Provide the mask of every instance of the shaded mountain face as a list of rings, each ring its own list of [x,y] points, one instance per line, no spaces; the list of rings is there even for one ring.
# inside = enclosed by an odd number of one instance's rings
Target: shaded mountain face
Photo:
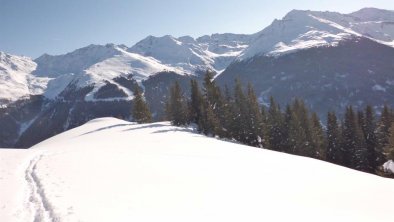
[[[342,111],[344,106],[352,104],[361,107],[367,104],[374,104],[377,108],[385,103],[392,104],[394,83],[393,51],[394,41],[394,11],[367,8],[350,14],[293,10],[280,20],[275,20],[271,25],[259,32],[251,35],[235,34],[215,34],[194,38],[187,36],[177,38],[169,35],[161,37],[149,36],[131,47],[111,44],[103,45],[91,45],[63,55],[52,56],[46,54],[34,60],[28,58],[0,53],[0,147],[27,147],[56,134],[80,125],[94,118],[109,116],[130,119],[133,96],[132,90],[136,87],[141,87],[155,119],[160,121],[164,116],[164,106],[169,89],[175,80],[179,81],[183,90],[188,94],[190,78],[199,80],[208,68],[217,73],[216,80],[220,85],[231,85],[237,76],[245,84],[249,82],[253,84],[262,104],[267,105],[268,98],[271,94],[283,104],[290,102],[295,96],[306,99],[311,109],[324,118],[326,111]]]
[[[318,47],[304,50],[278,57],[262,56],[257,56],[252,59],[233,63],[216,80],[219,84],[232,86],[236,77],[244,83],[251,83],[254,87],[261,103],[268,105],[269,97],[273,96],[283,105],[290,102],[296,97],[305,99],[310,108],[324,118],[327,111],[334,111],[339,112],[344,111],[344,106],[353,105],[357,108],[362,108],[368,104],[379,107],[385,104],[394,106],[394,48],[384,45],[363,37],[359,37],[341,42],[336,46]]]

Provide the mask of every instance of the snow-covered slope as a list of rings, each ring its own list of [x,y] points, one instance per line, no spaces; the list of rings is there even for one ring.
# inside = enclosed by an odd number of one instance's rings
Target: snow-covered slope
[[[222,141],[193,133],[192,129],[179,128],[171,126],[167,122],[140,125],[111,118],[96,119],[96,120],[47,140],[28,150],[0,150],[0,194],[1,198],[0,221],[201,221],[358,221],[371,221],[390,222],[394,220],[392,201],[394,197],[394,181],[340,167],[316,160],[284,154]]]
[[[48,84],[43,86],[41,92],[46,97],[50,99],[55,99],[65,89],[70,86],[75,86],[79,89],[86,87],[94,87],[86,100],[93,100],[93,95],[102,87],[109,83],[116,85],[122,91],[127,95],[127,98],[132,98],[132,91],[113,81],[114,78],[127,77],[132,74],[134,80],[139,82],[146,79],[150,76],[162,71],[171,71],[183,75],[183,70],[164,65],[159,61],[151,57],[145,57],[139,54],[131,53],[126,51],[127,47],[122,45],[106,44],[108,45],[91,45],[63,55],[53,56],[46,54],[33,61],[25,57],[30,63],[29,69],[22,70],[21,73],[30,77],[35,80],[40,79],[45,79]]]
[[[92,45],[94,44],[81,48],[69,53],[62,55],[51,55],[45,54],[34,60],[38,64],[37,68],[34,72],[35,76],[39,76],[56,77],[60,75],[73,73],[78,74],[82,72],[86,69],[95,64],[104,60],[120,54],[121,53],[117,50],[117,46],[113,44],[101,45]]]
[[[31,72],[36,69],[36,65],[31,59],[27,57],[11,55],[0,51],[0,105],[3,105],[9,102],[15,101],[25,96],[41,94],[45,91],[46,85],[49,80],[48,78],[39,78],[32,75],[31,76]]]
[[[358,36],[362,36],[367,37],[384,44],[394,46],[394,12],[390,11],[370,8],[368,8],[349,14],[342,14],[334,12],[305,11],[299,10],[294,10],[290,12],[281,20],[276,20],[269,26],[260,32],[254,34],[254,39],[248,48],[242,54],[239,59],[247,59],[257,55],[279,56],[288,53],[307,48],[325,46],[335,46],[341,41]]]
[[[113,79],[132,75],[134,80],[140,82],[157,73],[165,71],[171,71],[181,75],[184,74],[182,70],[161,64],[161,62],[151,57],[145,57],[138,54],[127,52],[122,47],[111,45],[116,52],[113,56],[107,58],[88,67],[78,71],[77,74],[71,72],[66,74],[61,75],[49,82],[48,87],[44,95],[49,98],[54,98],[71,83],[80,88],[92,86],[93,90],[88,94],[85,100],[89,101],[94,100],[94,94],[102,87],[109,83],[115,85],[126,94],[128,99],[132,99],[133,95],[131,90],[119,84]],[[95,54],[88,54],[87,57],[95,56]]]
[[[185,36],[177,38],[169,35],[158,37],[150,36],[139,42],[128,50],[128,51],[152,57],[172,67],[177,67],[182,69],[189,74],[195,74],[196,71],[204,71],[208,68],[220,72],[224,70],[248,45],[251,37],[247,35],[227,34],[215,34],[210,36],[205,36],[195,39],[189,36]]]

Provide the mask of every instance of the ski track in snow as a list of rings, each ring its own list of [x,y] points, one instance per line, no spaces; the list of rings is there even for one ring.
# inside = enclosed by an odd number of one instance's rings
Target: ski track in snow
[[[37,164],[43,156],[43,154],[34,157],[30,162],[25,172],[25,179],[28,185],[30,193],[28,199],[28,205],[31,212],[33,222],[53,222],[60,221],[56,217],[53,211],[53,208],[49,202],[47,197],[46,197],[44,189],[39,178],[36,173]]]

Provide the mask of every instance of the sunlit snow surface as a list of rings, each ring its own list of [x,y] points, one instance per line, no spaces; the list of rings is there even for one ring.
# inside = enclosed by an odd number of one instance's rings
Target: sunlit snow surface
[[[31,74],[32,71],[36,69],[36,64],[30,58],[22,56],[15,56],[0,52],[0,100],[7,100],[11,102],[19,99],[24,96],[42,94],[46,88],[49,78],[43,77],[36,77]]]
[[[172,127],[167,122],[139,125],[111,118],[104,118],[96,120],[47,140],[28,150],[0,150],[0,221],[183,221],[342,221],[369,221],[394,222],[393,206],[394,192],[394,180],[386,179],[348,169],[312,159],[294,156],[222,141],[196,134],[190,129]]]

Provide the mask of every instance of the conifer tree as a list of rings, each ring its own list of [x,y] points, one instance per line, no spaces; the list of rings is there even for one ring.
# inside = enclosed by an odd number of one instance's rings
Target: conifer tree
[[[306,152],[305,147],[306,135],[304,130],[302,129],[300,120],[296,113],[291,106],[288,105],[286,109],[285,116],[285,120],[287,131],[285,138],[287,138],[287,143],[285,147],[289,153],[294,154],[305,156],[310,156],[310,154]]]
[[[248,144],[249,139],[248,126],[248,108],[246,98],[243,92],[241,82],[237,79],[236,78],[234,93],[234,107],[233,111],[234,121],[234,131],[235,139],[243,143]]]
[[[257,100],[256,95],[253,88],[251,84],[248,84],[247,95],[247,102],[248,112],[249,110],[247,121],[248,119],[248,134],[249,132],[248,141],[249,139],[248,144],[253,145],[251,146],[261,147],[263,146],[262,142],[263,134],[263,124],[262,115],[260,111],[260,107]]]
[[[345,154],[344,152],[344,162],[345,166],[355,169],[366,171],[368,170],[368,159],[366,146],[365,139],[360,126],[358,123],[358,118],[355,114],[352,107],[350,105],[346,111],[345,116],[344,129],[343,133]]]
[[[318,117],[315,111],[312,115],[311,119],[312,127],[311,134],[312,132],[312,145],[315,151],[314,152],[314,158],[320,159],[321,160],[325,160],[326,158],[326,140],[324,134],[323,128]]]
[[[204,95],[206,98],[206,99],[210,105],[213,110],[217,110],[216,109],[220,104],[218,103],[222,102],[221,97],[222,97],[220,89],[213,80],[213,74],[212,72],[208,70],[205,75],[204,78],[203,87],[204,85]]]
[[[327,121],[327,145],[326,156],[326,160],[332,163],[343,165],[343,153],[341,148],[340,133],[340,129],[338,123],[337,118],[334,112],[328,112]]]
[[[137,85],[134,89],[134,98],[133,103],[132,116],[135,122],[136,121],[138,123],[148,123],[152,121],[152,116],[147,104],[146,103],[138,86]]]
[[[286,142],[284,139],[284,120],[279,106],[275,101],[273,97],[271,95],[270,100],[270,106],[268,110],[268,125],[269,139],[270,149],[279,151],[283,151],[283,147],[285,146]]]
[[[233,107],[231,94],[226,84],[224,93],[222,106],[220,108],[220,112],[221,114],[219,115],[221,128],[222,137],[231,139],[232,138],[232,134],[231,134],[233,126],[233,116],[232,111],[233,113]]]
[[[204,113],[202,117],[201,123],[200,123],[202,127],[202,131],[204,134],[214,136],[219,134],[219,130],[220,124],[212,108],[208,103],[206,99],[205,101],[204,106]]]
[[[305,136],[299,140],[303,139],[303,145],[300,149],[300,155],[311,157],[315,157],[315,147],[313,147],[312,134],[311,127],[312,129],[312,123],[309,117],[308,109],[307,109],[305,104],[304,101],[300,100],[296,98],[293,104],[293,109],[298,120],[299,130],[304,131],[301,133]]]
[[[393,123],[389,130],[389,135],[388,142],[384,148],[384,153],[387,160],[394,160],[394,123]]]
[[[353,157],[353,156],[355,152],[355,143],[354,138],[355,140],[356,122],[356,117],[354,113],[353,108],[350,106],[346,108],[346,110],[345,117],[343,127],[343,132],[342,130],[343,136],[343,141],[344,157],[343,161],[344,165],[348,167],[352,167]]]
[[[269,130],[268,123],[269,125],[268,114],[265,106],[262,106],[261,110],[262,122],[262,134],[263,132],[262,140],[262,144],[264,148],[269,149],[270,149],[269,138]]]
[[[170,112],[166,115],[168,115],[173,124],[174,125],[178,126],[187,124],[188,117],[187,114],[187,109],[186,98],[185,98],[178,82],[176,81],[173,87],[171,87],[170,92],[170,97],[168,103],[168,107],[167,112]]]
[[[385,105],[382,112],[377,128],[377,134],[376,132],[377,140],[377,144],[375,152],[376,154],[376,160],[375,165],[377,166],[381,166],[385,161],[386,163],[386,157],[384,154],[384,147],[388,144],[389,132],[391,126],[393,121],[392,114],[388,107]]]
[[[364,131],[364,135],[366,143],[366,146],[368,154],[369,172],[374,172],[377,168],[378,166],[376,160],[377,157],[376,152],[377,143],[376,132],[376,127],[375,118],[373,110],[371,106],[367,106],[365,112],[365,117],[364,126],[362,127]]]
[[[200,123],[202,127],[204,133],[208,135],[217,135],[221,136],[221,130],[220,123],[218,118],[220,111],[219,107],[222,108],[222,98],[220,90],[216,85],[213,80],[213,73],[208,70],[205,75],[203,84],[204,88],[204,104],[203,102],[204,112],[203,119]]]
[[[193,79],[192,81],[191,79],[191,99],[189,109],[189,121],[194,123],[199,124],[201,121],[203,114],[204,103],[202,94],[201,93],[197,81]],[[198,127],[201,128],[201,126]]]
[[[355,144],[355,151],[353,159],[352,167],[355,169],[362,171],[367,172],[369,171],[368,152],[364,134],[362,128],[359,123],[364,123],[364,118],[363,116],[361,117],[357,117],[359,121],[356,123],[355,130],[354,138]],[[358,112],[358,113],[362,115],[362,112]]]

